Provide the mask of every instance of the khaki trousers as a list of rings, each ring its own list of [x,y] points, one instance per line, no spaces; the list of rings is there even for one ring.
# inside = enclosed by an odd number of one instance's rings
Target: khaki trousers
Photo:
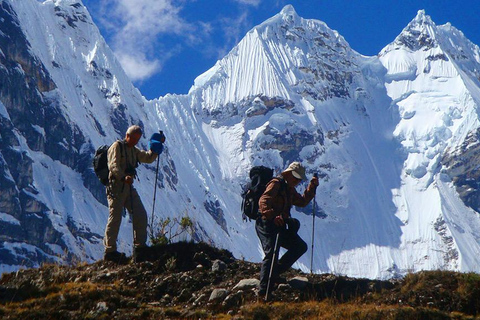
[[[117,251],[117,239],[122,218],[123,210],[125,207],[133,217],[134,240],[134,247],[141,247],[146,245],[147,235],[147,216],[146,211],[136,190],[133,186],[119,182],[113,181],[107,188],[107,197],[109,208],[109,216],[105,231],[104,241],[105,253],[110,252]]]

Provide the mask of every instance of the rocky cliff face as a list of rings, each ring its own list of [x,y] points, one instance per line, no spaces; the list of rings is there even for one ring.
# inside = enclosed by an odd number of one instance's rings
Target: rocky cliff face
[[[0,1],[0,141],[0,226],[2,239],[0,261],[2,270],[11,270],[21,266],[34,267],[43,262],[69,262],[73,259],[93,260],[102,256],[101,240],[107,216],[105,190],[94,174],[91,166],[92,156],[98,146],[123,138],[127,127],[133,123],[145,126],[147,114],[143,109],[145,101],[133,86],[104,42],[83,4],[77,1],[6,1]],[[166,151],[158,181],[160,188],[167,187],[173,189],[178,182],[174,163]],[[151,174],[151,166],[142,170],[140,175]],[[120,234],[132,234],[125,227]]]
[[[32,55],[32,49],[21,28],[17,15],[8,2],[2,0],[0,14],[1,23],[0,30],[0,76],[2,80],[0,86],[1,111],[0,115],[1,129],[0,160],[2,164],[0,175],[0,192],[2,199],[0,203],[0,211],[2,215],[8,215],[10,219],[1,219],[0,226],[3,241],[2,264],[34,266],[38,262],[57,260],[50,256],[54,253],[48,244],[55,244],[67,251],[68,247],[62,239],[62,233],[55,229],[48,216],[53,210],[35,196],[39,193],[34,184],[32,159],[21,145],[26,145],[33,152],[41,153],[67,166],[83,170],[89,165],[89,156],[78,152],[85,139],[77,126],[65,117],[61,109],[66,107],[60,104],[56,98],[56,86],[44,65],[36,56]],[[9,243],[23,243],[31,245],[34,250],[23,248],[6,249]]]
[[[478,169],[480,161],[480,147],[479,143],[480,133],[478,128],[477,130],[469,133],[464,142],[453,150],[449,150],[444,155],[442,159],[442,164],[445,171],[452,180],[460,197],[465,204],[477,212],[480,212],[480,187],[479,183],[480,173]]]

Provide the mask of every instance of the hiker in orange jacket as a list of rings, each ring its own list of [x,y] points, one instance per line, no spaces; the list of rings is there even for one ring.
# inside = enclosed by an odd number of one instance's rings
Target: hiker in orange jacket
[[[293,205],[301,207],[305,207],[315,196],[316,189],[319,183],[318,178],[313,177],[303,195],[299,194],[295,188],[302,180],[307,180],[305,173],[305,168],[298,162],[292,162],[288,168],[281,173],[281,177],[272,179],[267,185],[265,191],[260,198],[259,203],[259,210],[261,215],[256,221],[256,231],[262,245],[265,255],[262,265],[260,275],[260,286],[259,295],[265,294],[268,284],[269,273],[273,259],[276,236],[280,231],[279,241],[279,245],[287,249],[287,251],[278,261],[273,270],[272,278],[270,284],[270,290],[278,279],[279,275],[287,270],[306,252],[308,247],[304,240],[303,241],[297,233],[300,226],[299,220],[291,218],[290,210]]]

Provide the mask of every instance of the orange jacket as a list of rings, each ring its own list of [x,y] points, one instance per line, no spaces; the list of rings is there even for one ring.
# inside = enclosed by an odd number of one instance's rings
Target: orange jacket
[[[263,219],[270,220],[281,214],[283,218],[290,218],[290,210],[293,205],[300,207],[305,207],[315,196],[316,187],[311,181],[309,184],[303,195],[299,194],[294,187],[288,186],[286,182],[281,178],[274,178],[267,184],[265,192],[262,195],[259,200],[259,210]],[[284,182],[285,186],[281,186]]]

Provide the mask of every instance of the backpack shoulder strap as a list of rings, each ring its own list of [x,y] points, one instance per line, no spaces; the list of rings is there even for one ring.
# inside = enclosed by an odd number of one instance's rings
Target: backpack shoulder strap
[[[281,176],[276,176],[278,177],[274,177],[272,180],[274,179],[280,183],[280,188],[278,193],[281,194],[283,193],[286,196],[287,200],[288,201],[285,201],[283,210],[285,210],[289,205],[289,195],[288,186],[286,180]]]
[[[251,177],[251,184],[249,188],[249,189],[253,190],[257,190],[261,182],[260,176],[256,174]]]
[[[289,192],[288,191],[288,186],[286,181],[282,176],[278,176],[271,179],[277,181],[281,184],[280,185],[279,193],[285,193],[288,197]]]
[[[120,148],[120,152],[123,159],[124,156],[126,159],[126,151],[124,149],[124,141],[122,140],[117,140],[119,144]]]
[[[273,181],[274,180],[280,183],[282,188],[286,186],[286,182],[284,178],[281,176],[275,176],[277,177],[273,177],[270,181]]]
[[[124,156],[124,141],[122,140],[117,140],[113,142],[109,147],[109,148],[113,146],[116,142],[119,145],[121,157],[123,158]]]

